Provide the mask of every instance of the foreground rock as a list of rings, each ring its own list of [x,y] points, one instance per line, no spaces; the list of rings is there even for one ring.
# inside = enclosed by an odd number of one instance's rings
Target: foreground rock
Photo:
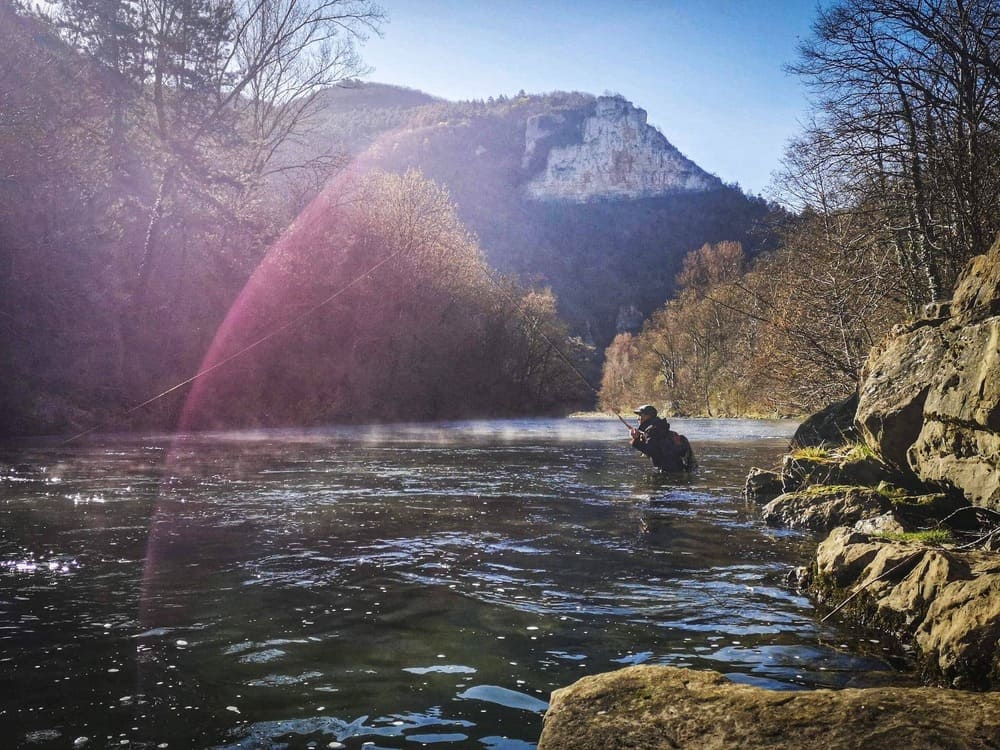
[[[828,750],[867,748],[906,748],[910,750],[983,749],[1000,747],[1000,694],[985,694],[970,702],[966,694],[934,688],[882,688],[780,692],[731,683],[719,673],[664,667],[639,666],[585,678],[552,694],[538,750],[613,750],[620,747],[648,750],[747,750],[785,748]]]

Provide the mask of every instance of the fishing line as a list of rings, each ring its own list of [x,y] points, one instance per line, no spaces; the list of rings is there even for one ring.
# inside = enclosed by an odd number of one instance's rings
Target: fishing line
[[[375,271],[402,253],[408,246],[404,246],[378,262],[366,271],[324,299],[284,323],[278,327],[216,363],[197,372],[193,375],[150,398],[125,410],[118,416],[125,417],[150,405],[168,395],[225,365],[260,345],[282,332],[297,325],[323,307],[366,278]],[[71,437],[63,441],[58,445],[65,445],[89,434],[112,421],[109,419]]]

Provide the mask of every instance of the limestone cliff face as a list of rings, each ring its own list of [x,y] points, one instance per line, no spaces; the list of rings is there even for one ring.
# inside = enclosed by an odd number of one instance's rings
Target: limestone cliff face
[[[970,502],[1000,511],[1000,237],[989,252],[972,260],[960,279],[951,304],[934,306],[927,318],[898,328],[871,356],[863,373],[856,421],[867,442],[896,467],[914,473],[920,480],[961,491]]]
[[[620,97],[599,97],[593,112],[578,123],[567,115],[541,115],[529,119],[526,128],[524,162],[526,168],[541,157],[548,146],[544,169],[526,185],[526,192],[535,199],[583,202],[598,199],[627,199],[656,196],[679,191],[703,191],[719,186],[721,182],[681,154],[658,130],[647,124],[646,112]]]

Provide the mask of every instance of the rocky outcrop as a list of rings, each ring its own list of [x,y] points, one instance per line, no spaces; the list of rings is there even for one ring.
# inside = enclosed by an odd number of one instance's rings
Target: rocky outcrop
[[[842,617],[894,636],[916,652],[924,676],[933,682],[987,690],[1000,687],[1000,597],[995,596],[1000,580],[994,581],[992,569],[973,564],[971,554],[942,546],[962,529],[978,529],[988,512],[970,505],[956,493],[934,493],[914,482],[907,488],[906,476],[873,457],[866,445],[847,444],[837,447],[799,449],[785,456],[779,473],[751,469],[745,491],[748,499],[762,502],[780,487],[785,490],[762,506],[761,515],[765,523],[829,534],[819,545],[812,566],[795,570],[788,578],[798,589],[808,589],[820,602],[843,609]]]
[[[680,153],[659,131],[647,124],[645,111],[618,96],[598,97],[594,112],[579,124],[567,120],[567,115],[542,115],[529,120],[526,127],[524,161],[526,168],[537,161],[541,153],[548,147],[544,169],[526,185],[528,195],[538,200],[556,200],[584,202],[596,199],[629,199],[656,196],[679,191],[702,191],[721,186],[719,179],[707,173]],[[566,144],[567,134],[575,137]]]
[[[667,667],[639,666],[582,679],[567,688],[554,691],[538,746],[538,750],[613,750],[617,748],[641,748],[645,750],[757,750],[783,748],[806,750],[848,750],[896,747],[911,750],[975,750],[1000,747],[1000,694],[980,695],[974,703],[958,692],[932,688],[896,688],[821,690],[784,692],[731,683],[722,674]]]
[[[891,509],[893,503],[889,499],[875,490],[861,487],[827,487],[817,486],[804,491],[785,493],[765,505],[761,512],[764,522],[773,526],[784,526],[818,532],[825,532],[839,526],[853,524],[863,519],[879,516]]]
[[[973,259],[959,280],[951,305],[933,305],[926,318],[898,328],[871,355],[863,371],[856,422],[867,443],[888,463],[917,479],[963,495],[974,504],[1000,511],[1000,238],[987,254]]]
[[[792,438],[790,448],[795,449],[818,446],[834,446],[849,442],[856,442],[859,438],[858,431],[854,424],[854,419],[858,403],[858,397],[856,393],[848,398],[832,404],[806,419],[797,429]]]
[[[848,616],[916,645],[921,669],[927,679],[955,687],[992,690],[1000,686],[1000,651],[997,646],[1000,635],[1000,560],[995,555],[967,552],[911,542],[887,542],[852,529],[840,528],[831,533],[817,550],[812,587],[817,597],[829,604],[846,604]]]

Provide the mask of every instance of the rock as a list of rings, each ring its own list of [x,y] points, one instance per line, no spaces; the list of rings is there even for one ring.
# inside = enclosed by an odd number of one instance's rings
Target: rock
[[[903,637],[908,637],[923,620],[931,603],[950,582],[969,578],[968,566],[944,550],[903,543],[883,544],[872,562],[865,568],[855,588],[862,587],[874,602],[874,610],[870,615],[883,629],[893,631]]]
[[[816,570],[821,579],[819,583],[824,590],[818,592],[824,599],[829,592],[830,584],[834,587],[843,589],[854,583],[865,569],[877,555],[882,545],[871,541],[868,536],[845,526],[833,530],[817,548],[816,557]]]
[[[836,446],[858,441],[859,434],[854,424],[854,419],[858,404],[858,395],[856,393],[847,399],[833,403],[805,420],[797,429],[792,438],[790,448],[795,449],[817,446]]]
[[[972,529],[978,528],[976,513],[971,511],[969,503],[960,496],[955,494],[932,493],[924,494],[912,494],[886,489],[885,491],[892,496],[894,510],[906,524],[924,526],[948,518],[948,527]],[[955,514],[962,509],[967,509],[971,512]]]
[[[936,302],[925,305],[923,309],[923,319],[934,321],[941,321],[952,316],[952,306],[950,301],[943,302]]]
[[[955,288],[951,305],[951,312],[956,321],[962,324],[974,323],[1000,315],[1000,235],[988,253],[971,259],[959,278]]]
[[[597,99],[594,112],[579,126],[568,127],[554,116],[530,120],[526,132],[524,164],[530,165],[540,158],[544,145],[551,143],[544,170],[526,185],[527,193],[536,200],[564,200],[582,202],[598,199],[641,198],[677,192],[699,192],[721,187],[721,180],[703,170],[684,156],[656,129],[648,125],[646,112],[619,96],[604,96]],[[559,143],[567,135],[574,136],[571,142]]]
[[[801,750],[848,750],[895,747],[909,750],[972,749],[983,750],[1000,746],[1000,694],[971,695],[934,688],[879,688],[783,692],[732,683],[721,674],[660,666],[639,666],[584,678],[553,693],[537,750],[612,750],[630,748],[645,750],[756,750],[786,748]]]
[[[854,525],[854,530],[860,533],[871,536],[876,535],[883,535],[902,534],[908,531],[907,525],[899,514],[894,511],[890,511],[882,515],[868,518],[864,518],[858,521]]]
[[[1000,574],[992,573],[969,580],[960,581],[945,587],[931,604],[924,620],[916,632],[915,639],[918,646],[925,653],[927,666],[933,675],[954,686],[980,689],[995,688],[1000,680],[1000,661],[998,657],[998,639],[1000,635]]]
[[[910,473],[906,452],[916,441],[923,426],[923,409],[937,366],[947,350],[947,344],[939,326],[923,326],[906,335],[890,339],[872,353],[863,368],[856,424],[865,441],[884,460],[898,470]]]
[[[974,504],[1000,511],[1000,236],[988,253],[973,259],[958,280],[951,305],[941,304],[928,311],[938,317],[895,328],[893,334],[872,352],[863,370],[856,423],[866,442],[891,465],[925,483],[958,493]]]
[[[941,422],[929,422],[924,425],[917,442],[910,451],[911,460],[923,480],[960,491],[972,504],[1000,511],[1000,433],[960,425]]]
[[[744,494],[747,500],[755,503],[762,504],[774,499],[784,492],[782,478],[778,473],[753,467],[749,472],[744,489]]]
[[[783,459],[781,474],[785,491],[793,491],[815,485],[852,485],[877,486],[882,482],[891,483],[901,480],[900,475],[873,457],[843,458],[831,453],[828,457],[818,458],[810,457],[799,452],[792,452]]]
[[[796,566],[788,571],[786,575],[785,580],[789,585],[794,587],[797,591],[802,591],[808,588],[812,580],[811,570],[805,566]]]
[[[766,504],[762,510],[763,521],[770,525],[806,529],[816,532],[827,531],[839,526],[852,525],[863,518],[881,515],[891,509],[891,501],[877,491],[862,487],[816,485],[802,491],[786,493]]]
[[[926,678],[948,685],[984,690],[1000,688],[1000,557],[986,553],[966,553],[907,542],[879,542],[853,529],[837,528],[818,547],[811,590],[821,600],[832,606],[853,598],[848,606],[849,616],[879,630],[888,631],[917,647]]]
[[[960,489],[973,504],[1000,510],[1000,316],[987,321],[966,326],[952,336],[947,354],[938,365],[936,378],[925,402],[922,428],[908,454],[909,464],[923,480]]]

